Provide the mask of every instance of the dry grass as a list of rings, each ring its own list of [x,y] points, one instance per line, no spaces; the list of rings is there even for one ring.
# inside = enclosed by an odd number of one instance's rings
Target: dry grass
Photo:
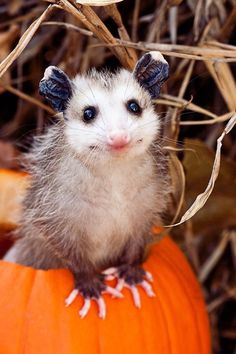
[[[235,282],[236,255],[235,172],[236,147],[234,130],[236,102],[236,50],[235,44],[236,5],[235,0],[185,0],[132,0],[124,0],[119,3],[101,7],[92,7],[83,4],[91,1],[76,2],[72,0],[55,0],[45,1],[35,0],[23,1],[13,0],[9,2],[3,0],[0,4],[0,97],[1,108],[0,125],[1,129],[0,144],[11,147],[9,155],[0,153],[0,162],[2,166],[13,156],[12,149],[18,154],[28,149],[32,135],[42,132],[54,111],[39,98],[37,86],[45,68],[49,64],[58,65],[72,75],[78,72],[83,72],[94,66],[98,68],[105,66],[116,68],[119,64],[131,70],[142,51],[159,50],[166,55],[171,67],[170,78],[160,97],[156,102],[163,124],[164,147],[170,151],[171,161],[171,172],[174,188],[172,210],[168,221],[174,224],[200,194],[202,202],[194,205],[194,211],[186,223],[172,230],[172,234],[186,251],[202,284],[211,320],[214,353],[236,354],[236,320],[232,315],[235,310],[236,287]],[[16,168],[16,161],[7,162],[10,167]],[[193,214],[207,202],[206,206],[192,218]]]

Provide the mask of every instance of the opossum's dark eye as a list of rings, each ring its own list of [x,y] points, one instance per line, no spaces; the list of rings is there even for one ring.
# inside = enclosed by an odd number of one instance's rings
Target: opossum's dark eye
[[[132,113],[138,116],[141,115],[142,111],[141,107],[139,105],[136,100],[131,100],[127,102],[127,109]]]
[[[95,107],[91,106],[90,106],[86,108],[85,108],[83,112],[83,121],[87,123],[88,123],[93,120],[96,116],[97,115],[97,111]]]

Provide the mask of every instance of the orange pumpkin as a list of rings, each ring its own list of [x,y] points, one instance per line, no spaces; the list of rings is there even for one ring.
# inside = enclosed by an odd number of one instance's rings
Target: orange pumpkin
[[[0,353],[7,354],[23,353],[28,354],[125,354],[209,354],[211,351],[208,319],[202,295],[198,284],[184,256],[172,240],[167,237],[152,248],[150,255],[144,265],[145,269],[151,272],[154,278],[153,288],[156,294],[156,298],[149,298],[140,288],[142,307],[138,310],[134,305],[129,290],[124,289],[124,299],[114,299],[107,295],[104,295],[107,306],[107,316],[105,320],[98,319],[96,304],[92,304],[91,308],[86,318],[81,319],[78,314],[83,302],[82,297],[78,297],[68,309],[63,302],[73,287],[73,278],[68,270],[54,270],[44,271],[0,261]]]
[[[21,201],[24,195],[27,186],[29,182],[28,179],[27,174],[23,172],[19,172],[11,170],[5,169],[0,169],[0,231],[8,231],[14,229],[18,223],[20,217],[21,207]]]

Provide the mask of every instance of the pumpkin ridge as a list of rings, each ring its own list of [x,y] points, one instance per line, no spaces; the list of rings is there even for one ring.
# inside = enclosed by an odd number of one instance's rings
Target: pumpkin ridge
[[[19,276],[15,270],[15,265],[8,262],[0,262],[1,280],[3,287],[8,289],[9,292],[7,296],[12,298],[6,300],[6,306],[3,307],[4,311],[9,311],[10,315],[12,312],[11,306],[14,302],[14,292],[12,295],[12,284],[9,284],[9,280],[15,287],[23,279],[21,278],[27,279],[27,283],[23,289],[17,289],[16,296],[18,301],[20,301],[20,310],[24,309],[23,313],[25,313],[25,309],[28,303],[28,293],[31,286],[31,279],[29,279],[30,275],[34,276],[33,273],[34,273],[32,269],[30,270],[26,269],[21,273],[21,277],[19,280]],[[23,318],[18,316],[14,316],[14,320],[12,324],[9,320],[9,315],[5,316],[3,328],[6,327],[10,326],[10,330],[13,325],[13,333],[15,328],[20,328],[24,322]],[[22,342],[22,338],[21,331],[18,331],[17,335],[11,340],[15,343],[16,352],[19,354]],[[3,338],[1,336],[1,346],[6,347],[7,336]],[[1,294],[0,302],[0,306],[4,305],[4,295],[7,293],[4,293],[3,298]],[[7,282],[4,281],[4,273],[7,277]],[[9,264],[10,270],[6,268],[5,264]],[[0,333],[2,332],[2,328],[0,328]],[[2,333],[5,333],[4,328]],[[20,294],[18,290],[22,291]],[[12,347],[8,348],[10,351]],[[22,293],[23,295],[23,302],[22,299]]]
[[[27,331],[26,330],[29,326],[29,320],[30,322],[28,315],[28,310],[30,307],[31,302],[30,299],[32,296],[34,286],[36,277],[36,273],[35,269],[32,273],[32,284],[28,295],[28,299],[27,304],[25,308],[24,314],[24,318],[22,331],[21,338],[19,341],[20,342],[22,346],[22,352],[21,350],[20,354],[28,354],[27,351],[26,346],[26,342],[25,340]],[[28,267],[25,268],[33,269],[34,268]]]
[[[195,312],[194,309],[195,308],[193,303],[191,300],[191,296],[190,298],[189,293],[186,289],[187,287],[185,283],[186,283],[184,277],[181,276],[177,265],[176,267],[177,271],[175,273],[176,276],[180,279],[181,283],[181,287],[183,291],[187,296],[186,297],[190,307],[191,307],[192,311],[194,317],[195,327],[197,331],[197,336],[198,338],[202,337],[200,335],[198,320],[198,317]],[[169,263],[169,259],[167,257],[163,257],[163,259],[171,265],[174,263],[170,262]],[[200,349],[200,353],[204,353],[202,351],[202,344],[201,342]],[[184,282],[183,280],[184,278]]]
[[[169,325],[165,315],[165,311],[164,308],[163,303],[160,298],[160,291],[158,294],[158,290],[159,274],[155,273],[156,269],[155,267],[152,271],[151,269],[152,274],[154,279],[156,279],[155,284],[157,288],[156,295],[156,296],[158,299],[159,304],[159,308],[161,311],[161,316],[164,324],[166,328],[166,334],[168,347],[166,351],[166,352],[171,354],[174,353],[172,349],[172,345],[171,340],[169,333],[170,326]],[[147,269],[148,270],[150,271],[151,270]],[[159,258],[158,256],[157,258]],[[147,268],[149,268],[148,266]]]
[[[143,328],[144,324],[144,322],[142,318],[142,314],[140,313],[139,319],[140,325],[140,330],[141,334],[139,338],[141,339],[142,344],[141,344],[143,349],[143,353],[148,353],[147,344],[145,338],[143,334],[144,334]],[[142,306],[141,304],[141,309],[138,310],[142,311]],[[140,290],[138,287],[138,291]]]
[[[144,353],[148,353],[148,348],[147,341],[145,339],[143,327],[145,326],[145,324],[142,318],[142,314],[140,312],[140,318],[139,316],[141,330],[142,336],[141,334],[140,338],[142,342],[142,346],[143,350]],[[142,310],[142,306],[140,310],[141,312]],[[139,292],[139,289],[138,290]]]
[[[102,332],[100,327],[100,323],[95,323],[96,328],[96,332],[99,334],[95,337],[97,337],[97,341],[98,345],[97,346],[98,350],[98,354],[102,354],[103,352],[103,348],[102,350],[103,344],[103,339],[101,335],[101,331]]]
[[[194,315],[194,321],[195,323],[200,345],[201,353],[204,353],[205,345],[204,347],[205,337],[203,342],[202,333],[199,327],[200,323],[199,319],[199,315],[194,310],[195,308],[194,303],[192,300],[192,290],[193,289],[188,286],[188,282],[186,280],[186,275],[180,267],[178,262],[174,263],[171,258],[168,257],[166,250],[163,250],[160,255],[165,261],[165,262],[169,264],[177,270],[175,274],[180,280],[181,285],[184,292],[187,296],[185,297],[187,298],[190,305],[193,310],[192,312]],[[200,285],[197,281],[194,276],[194,272],[191,267],[187,262],[189,270],[191,271],[192,275],[192,281],[191,283],[195,282],[198,286],[195,285],[195,290],[198,290],[198,294],[199,294],[198,298],[201,302],[204,307],[205,313],[204,312],[205,321],[207,318],[207,313],[205,307],[204,299],[203,295],[201,291]],[[185,262],[186,261],[184,255],[182,255],[182,256]]]

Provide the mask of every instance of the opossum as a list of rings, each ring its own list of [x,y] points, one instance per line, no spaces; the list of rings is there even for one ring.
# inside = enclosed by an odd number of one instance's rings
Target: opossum
[[[160,119],[151,100],[159,96],[162,83],[168,78],[169,65],[159,52],[148,52],[137,63],[133,72],[123,69],[114,73],[92,70],[86,75],[78,75],[72,80],[59,68],[52,66],[48,67],[40,84],[40,93],[53,107],[59,113],[54,123],[43,136],[37,138],[30,154],[31,164],[30,168],[31,182],[23,206],[22,220],[18,231],[19,239],[6,259],[14,258],[15,262],[40,269],[67,268],[73,273],[75,280],[75,288],[66,300],[68,306],[79,293],[84,297],[84,305],[80,311],[81,318],[85,316],[89,310],[91,299],[95,299],[99,306],[99,316],[104,318],[106,313],[105,303],[102,297],[103,291],[120,298],[123,286],[130,287],[136,306],[140,307],[140,300],[136,285],[141,285],[149,296],[155,296],[150,283],[151,275],[143,270],[142,264],[145,247],[154,238],[151,232],[152,226],[162,224],[162,214],[167,208],[170,185],[167,163],[168,158],[161,145],[160,132]],[[112,275],[118,278],[117,288],[108,287],[103,280]]]

